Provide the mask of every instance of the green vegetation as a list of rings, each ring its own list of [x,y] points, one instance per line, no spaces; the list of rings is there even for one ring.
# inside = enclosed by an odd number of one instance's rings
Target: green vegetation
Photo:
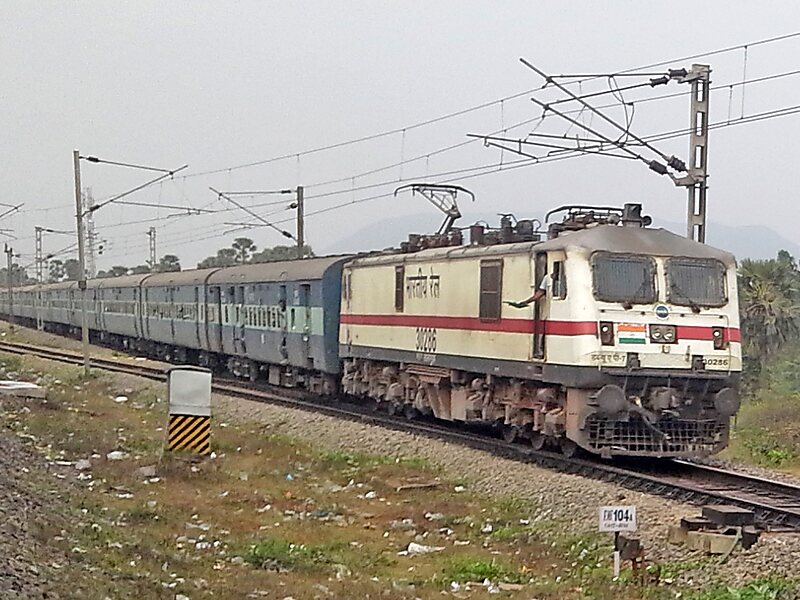
[[[728,456],[767,467],[790,469],[800,467],[800,271],[794,258],[782,250],[774,260],[742,260],[739,275],[739,298],[741,318],[743,361],[743,405],[736,419]]]
[[[493,559],[488,561],[473,557],[458,557],[452,559],[445,569],[444,576],[446,580],[460,582],[481,582],[488,579],[493,582],[524,583],[530,579],[522,573]]]
[[[776,259],[764,260],[745,260],[741,263],[738,280],[742,338],[746,380],[750,383],[762,384],[770,361],[787,343],[798,339],[800,311],[800,274],[795,259],[785,251],[781,251]]]
[[[313,545],[295,544],[278,537],[269,537],[251,546],[244,557],[246,562],[262,569],[285,570],[296,568],[315,568],[329,565],[335,562],[334,558],[331,554],[331,548],[323,545]]]
[[[778,600],[796,598],[799,582],[781,578],[769,577],[759,579],[748,584],[743,587],[736,587],[720,586],[691,597],[691,600]]]

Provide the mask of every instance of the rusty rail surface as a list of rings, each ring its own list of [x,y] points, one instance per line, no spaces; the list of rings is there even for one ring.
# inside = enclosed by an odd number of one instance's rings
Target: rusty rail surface
[[[409,432],[487,451],[510,459],[534,464],[550,469],[614,483],[623,487],[692,504],[729,504],[752,510],[760,527],[773,531],[800,531],[800,487],[743,473],[687,461],[669,459],[659,460],[619,460],[611,462],[588,458],[567,458],[557,453],[537,450],[518,443],[508,443],[483,431],[434,422],[424,419],[411,420],[377,411],[373,402],[368,405],[347,401],[332,401],[300,391],[258,385],[231,379],[216,377],[212,385],[213,391],[222,394],[309,411]],[[165,382],[167,367],[98,358],[91,358],[91,366],[104,370],[138,376]],[[52,348],[1,341],[0,352],[34,356],[65,363],[82,364],[81,353]]]

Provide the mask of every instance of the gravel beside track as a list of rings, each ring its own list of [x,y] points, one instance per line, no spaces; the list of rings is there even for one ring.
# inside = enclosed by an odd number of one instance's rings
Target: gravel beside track
[[[25,440],[2,430],[0,434],[0,596],[3,600],[58,598],[50,589],[49,583],[60,576],[58,569],[64,566],[66,558],[47,543],[51,536],[59,531],[64,516],[54,513],[53,497],[60,496],[58,488],[63,482],[56,482],[40,455],[31,450]]]

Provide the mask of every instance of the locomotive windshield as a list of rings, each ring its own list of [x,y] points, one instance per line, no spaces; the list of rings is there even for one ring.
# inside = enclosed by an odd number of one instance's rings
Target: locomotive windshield
[[[598,252],[593,255],[592,261],[594,292],[596,298],[603,301],[636,304],[643,304],[655,302],[656,298],[655,278],[656,268],[654,260],[648,257],[633,255]]]
[[[666,261],[667,292],[668,301],[676,305],[691,306],[721,306],[727,303],[727,299],[725,283],[725,266],[717,260],[682,258],[673,258]]]

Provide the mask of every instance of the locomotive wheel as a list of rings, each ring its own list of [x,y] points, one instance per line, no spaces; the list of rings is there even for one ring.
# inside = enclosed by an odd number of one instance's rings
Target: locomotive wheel
[[[394,402],[388,402],[387,405],[387,414],[390,416],[395,416],[399,413],[400,407]]]
[[[519,433],[519,429],[515,426],[511,425],[504,425],[502,431],[502,435],[504,440],[508,443],[513,443],[517,438]]]
[[[538,432],[531,432],[530,442],[533,449],[538,451],[543,449],[546,443],[546,436]]]
[[[417,419],[420,415],[420,413],[413,405],[409,404],[405,404],[403,407],[403,413],[406,419],[411,420]]]
[[[576,456],[579,451],[579,447],[571,440],[565,437],[564,437],[559,440],[559,445],[562,455],[568,458],[572,458]]]

